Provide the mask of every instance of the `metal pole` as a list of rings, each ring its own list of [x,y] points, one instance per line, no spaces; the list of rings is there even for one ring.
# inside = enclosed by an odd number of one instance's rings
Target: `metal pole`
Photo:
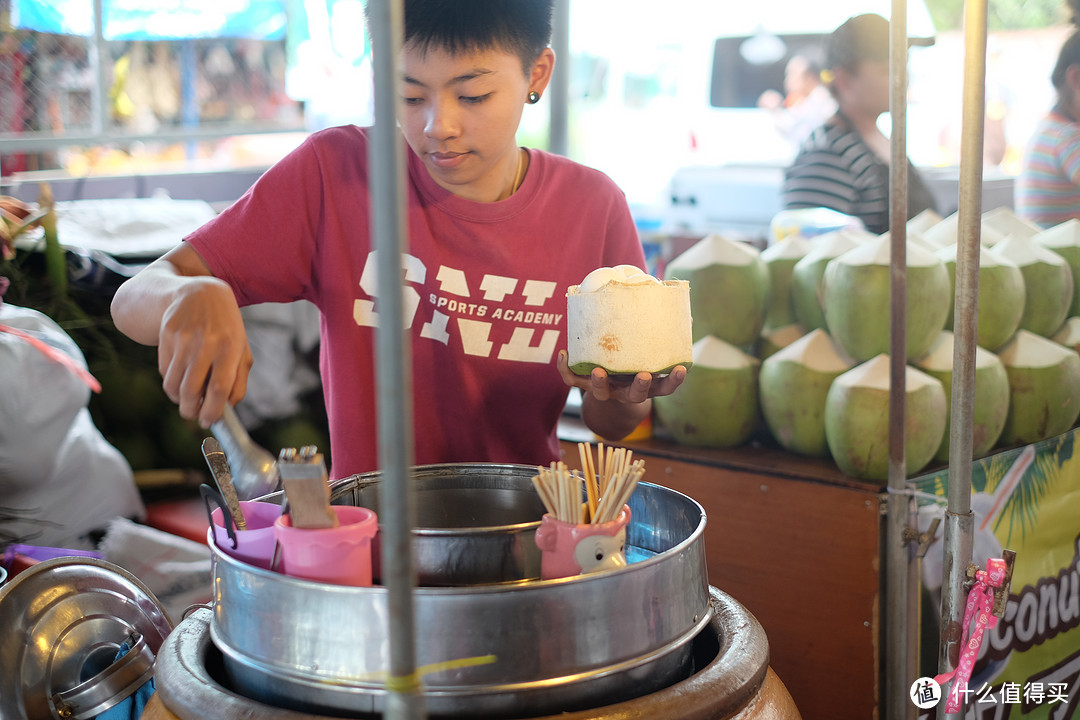
[[[915,707],[907,696],[917,665],[917,580],[914,547],[904,530],[912,526],[915,508],[913,498],[906,494],[905,410],[906,392],[906,241],[908,170],[906,147],[907,30],[906,0],[893,0],[890,25],[890,110],[892,123],[890,166],[890,408],[890,442],[885,543],[886,576],[884,605],[886,616],[884,626],[884,716],[891,720],[915,717]]]
[[[555,0],[552,21],[552,47],[557,58],[549,88],[550,114],[549,137],[549,150],[554,153],[565,156],[569,154],[569,134],[568,123],[570,56],[569,30],[570,24],[570,0]]]
[[[390,676],[387,682],[386,717],[391,719],[424,718],[426,714],[416,667],[416,646],[413,593],[416,580],[411,551],[411,529],[414,510],[407,472],[413,461],[411,356],[404,324],[402,254],[407,248],[407,230],[404,145],[396,124],[396,70],[404,35],[403,0],[369,0],[372,27],[375,104],[375,120],[370,143],[372,229],[377,258],[378,310],[379,316],[376,347],[378,401],[379,455],[381,473],[380,516],[382,547],[382,582],[387,587],[390,639]]]
[[[111,58],[103,31],[103,0],[93,0],[94,26],[94,34],[91,42],[88,46],[88,56],[96,76],[96,81],[91,89],[92,130],[94,134],[103,134],[108,128],[110,110],[107,90],[110,86],[109,72],[108,68]]]
[[[987,16],[987,0],[965,0],[964,24],[965,40],[964,71],[955,302],[955,329],[948,494],[943,541],[944,555],[941,610],[941,635],[938,660],[939,674],[955,669],[959,658],[965,599],[966,572],[972,556],[974,519],[971,509],[972,429],[977,317],[978,278],[980,258]],[[965,711],[962,694],[960,712],[948,717],[961,717]]]

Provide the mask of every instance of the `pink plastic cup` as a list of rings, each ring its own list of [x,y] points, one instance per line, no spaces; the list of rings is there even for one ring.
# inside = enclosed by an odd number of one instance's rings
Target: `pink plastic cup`
[[[572,524],[558,520],[549,514],[545,514],[535,534],[535,541],[541,552],[541,579],[551,579],[607,570],[626,566],[625,547],[626,528],[632,514],[628,505],[624,505],[622,511],[615,520],[603,523]]]
[[[241,501],[240,505],[248,530],[236,530],[236,548],[223,525],[223,512],[221,508],[215,508],[211,514],[212,525],[209,529],[209,539],[226,554],[249,564],[265,569],[269,569],[274,551],[275,543],[274,523],[281,513],[281,505],[254,501]]]
[[[339,526],[332,528],[307,529],[291,527],[291,516],[285,515],[278,518],[274,526],[276,538],[281,546],[282,570],[286,575],[339,585],[372,586],[372,540],[379,528],[376,512],[367,508],[335,505],[331,507],[338,516]]]

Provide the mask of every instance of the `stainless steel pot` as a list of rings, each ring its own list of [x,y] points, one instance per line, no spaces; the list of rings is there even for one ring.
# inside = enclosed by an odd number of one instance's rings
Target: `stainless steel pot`
[[[638,696],[665,686],[685,672],[691,656],[691,641],[710,620],[709,592],[703,542],[705,515],[700,505],[682,493],[642,482],[629,502],[633,518],[626,537],[636,562],[618,570],[557,580],[485,585],[417,588],[414,598],[418,652],[428,709],[433,715],[464,717],[515,712],[525,705],[539,714],[577,708]],[[213,549],[216,598],[210,635],[224,657],[226,676],[244,694],[272,705],[322,712],[382,712],[385,696],[383,675],[389,667],[388,609],[386,589],[333,586],[286,577],[239,562]]]

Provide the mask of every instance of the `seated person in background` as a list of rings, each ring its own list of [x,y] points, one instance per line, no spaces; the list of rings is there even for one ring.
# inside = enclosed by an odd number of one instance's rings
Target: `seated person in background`
[[[1080,31],[1076,31],[1064,42],[1051,77],[1052,83],[1057,92],[1057,102],[1048,115],[1040,121],[1026,149],[1021,173],[1017,180],[1016,193],[1017,214],[1046,228],[1080,216]]]
[[[141,518],[145,512],[129,465],[119,451],[109,444],[94,425],[87,407],[91,390],[83,379],[55,356],[65,356],[85,371],[85,359],[76,344],[53,320],[34,310],[0,302],[0,546],[16,543],[81,550],[94,550],[98,536],[115,517]],[[0,278],[0,297],[8,286],[7,278]]]
[[[870,232],[881,234],[889,229],[890,141],[877,126],[878,117],[890,109],[889,22],[875,13],[851,17],[833,33],[828,42],[826,59],[828,86],[837,102],[837,112],[809,136],[785,174],[782,202],[786,209],[824,207],[859,218]],[[908,218],[928,209],[936,209],[934,199],[909,161]]]
[[[836,103],[829,91],[821,81],[819,69],[804,56],[794,55],[788,62],[785,69],[784,86],[785,96],[774,90],[768,90],[760,96],[758,106],[768,110],[778,130],[797,148],[809,135],[811,131],[836,112]]]

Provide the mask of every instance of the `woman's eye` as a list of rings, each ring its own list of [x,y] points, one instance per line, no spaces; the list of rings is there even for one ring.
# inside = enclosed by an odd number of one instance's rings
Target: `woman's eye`
[[[490,97],[490,93],[476,96],[461,96],[462,102],[469,104],[477,104],[481,103]]]
[[[422,98],[416,97],[402,96],[401,100],[404,104],[409,105],[417,105],[422,102]]]

